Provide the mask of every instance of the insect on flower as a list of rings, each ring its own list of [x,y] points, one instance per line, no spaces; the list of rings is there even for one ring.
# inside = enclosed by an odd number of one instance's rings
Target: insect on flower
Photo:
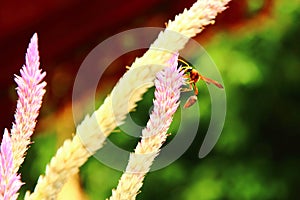
[[[180,68],[180,70],[183,70],[187,79],[187,84],[189,84],[189,88],[186,88],[181,91],[184,91],[182,92],[194,90],[194,95],[190,96],[184,105],[184,108],[188,108],[195,104],[197,100],[198,90],[196,83],[200,80],[202,80],[209,84],[211,84],[211,83],[218,87],[218,88],[223,89],[223,88],[222,84],[221,84],[216,81],[206,77],[202,75],[188,63],[188,62],[181,59],[178,59],[178,65]]]

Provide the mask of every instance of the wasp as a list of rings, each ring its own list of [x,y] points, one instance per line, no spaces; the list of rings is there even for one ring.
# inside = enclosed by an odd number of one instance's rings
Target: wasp
[[[198,90],[196,83],[200,80],[202,80],[208,84],[213,84],[217,87],[221,89],[223,89],[223,85],[216,81],[206,77],[202,75],[187,62],[181,59],[178,59],[178,66],[180,66],[180,70],[183,70],[187,79],[187,84],[189,84],[189,88],[187,88],[184,90],[182,91],[189,91],[193,90],[195,94],[189,97],[184,105],[184,108],[188,108],[195,104],[197,100]]]

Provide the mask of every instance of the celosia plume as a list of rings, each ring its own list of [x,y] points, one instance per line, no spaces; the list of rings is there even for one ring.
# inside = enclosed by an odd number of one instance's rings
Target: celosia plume
[[[178,54],[170,60],[170,67],[166,67],[163,71],[159,72],[156,77],[155,84],[156,89],[155,94],[154,107],[146,127],[142,132],[142,138],[136,147],[135,152],[130,155],[130,159],[125,172],[122,176],[116,189],[112,191],[112,195],[109,200],[123,200],[121,199],[134,200],[143,183],[144,176],[149,170],[155,158],[159,153],[161,146],[165,142],[167,135],[167,131],[173,119],[173,115],[177,109],[179,104],[180,90],[185,81],[183,77],[183,71],[177,70],[177,62]]]
[[[22,184],[20,180],[20,175],[17,175],[17,171],[24,160],[24,155],[30,143],[30,138],[34,130],[36,123],[36,119],[39,113],[42,101],[42,98],[45,92],[44,88],[47,84],[44,82],[40,83],[45,76],[45,72],[41,73],[39,66],[39,56],[37,40],[37,34],[34,34],[28,47],[25,58],[27,63],[20,69],[21,76],[16,76],[15,81],[18,85],[17,89],[18,99],[14,122],[11,131],[11,137],[6,129],[5,130],[1,144],[0,165],[0,200],[15,200],[18,196],[18,191]]]
[[[20,175],[17,175],[13,170],[13,160],[12,143],[11,139],[7,130],[5,129],[2,140],[1,144],[0,163],[0,199],[3,200],[13,200],[17,199],[18,195],[18,193],[17,193],[20,188],[22,184],[20,180]]]
[[[37,40],[37,34],[34,34],[29,44],[25,58],[26,59],[26,63],[20,71],[21,76],[16,75],[15,80],[18,86],[17,89],[18,99],[16,111],[15,115],[15,121],[13,124],[11,131],[12,147],[14,160],[13,161],[14,172],[17,172],[20,166],[24,160],[24,155],[30,143],[30,138],[33,133],[34,129],[36,125],[36,120],[38,116],[42,101],[43,95],[45,94],[45,90],[46,82],[41,82],[47,73],[43,72],[43,74],[39,68],[40,63],[39,60],[39,54]]]

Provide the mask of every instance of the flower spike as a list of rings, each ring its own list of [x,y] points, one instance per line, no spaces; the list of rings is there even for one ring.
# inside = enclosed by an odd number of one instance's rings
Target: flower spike
[[[30,43],[28,47],[27,52],[25,57],[26,63],[20,71],[21,76],[15,75],[15,81],[18,85],[17,89],[18,99],[16,111],[14,116],[16,121],[12,124],[11,135],[12,143],[14,172],[17,172],[20,166],[24,160],[24,155],[30,143],[30,138],[33,133],[34,129],[36,125],[36,120],[38,116],[42,101],[43,95],[45,94],[45,90],[46,82],[41,82],[46,74],[39,69],[40,62],[39,61],[38,40],[36,32],[31,39]]]
[[[20,176],[13,172],[13,160],[12,143],[11,139],[7,130],[8,129],[5,129],[2,140],[1,144],[0,161],[0,199],[5,200],[16,200],[18,196],[18,193],[17,193],[23,183],[20,180]]]
[[[127,166],[126,171],[122,176],[116,189],[112,191],[112,195],[109,200],[134,199],[142,185],[144,177],[149,170],[155,158],[159,153],[160,149],[167,137],[167,131],[173,119],[173,116],[179,105],[180,91],[181,86],[186,83],[183,75],[183,71],[177,68],[177,62],[178,54],[170,59],[170,67],[166,67],[163,71],[157,73],[155,84],[156,89],[155,92],[154,108],[151,114],[148,122],[146,128],[143,129],[142,134],[142,138],[136,147],[135,152],[130,154],[129,162]]]

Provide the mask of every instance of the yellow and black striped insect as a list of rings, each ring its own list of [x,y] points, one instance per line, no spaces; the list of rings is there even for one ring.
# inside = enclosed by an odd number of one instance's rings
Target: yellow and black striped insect
[[[213,84],[219,88],[223,89],[223,85],[216,81],[206,77],[202,75],[195,69],[186,61],[181,59],[178,59],[178,65],[180,68],[180,70],[183,70],[185,74],[185,76],[187,80],[187,85],[188,83],[190,87],[182,91],[189,91],[193,90],[194,91],[194,95],[190,96],[184,105],[184,108],[188,108],[195,104],[197,100],[198,90],[196,83],[200,80],[202,80],[209,84]]]

